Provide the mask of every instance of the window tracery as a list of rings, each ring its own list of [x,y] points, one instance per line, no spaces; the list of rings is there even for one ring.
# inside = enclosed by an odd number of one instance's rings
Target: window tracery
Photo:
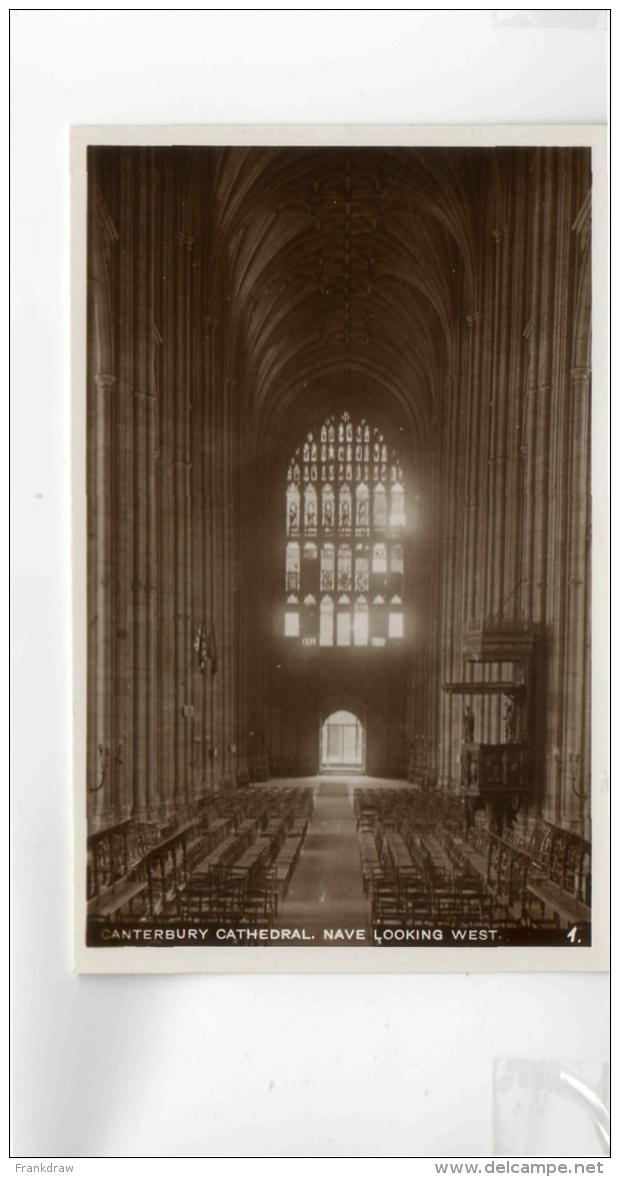
[[[348,412],[330,416],[318,429],[311,431],[293,455],[287,471],[286,510],[285,637],[301,639],[303,645],[348,647],[381,646],[404,639],[404,554],[403,541],[406,523],[404,475],[398,459],[379,431],[364,419],[354,420]]]

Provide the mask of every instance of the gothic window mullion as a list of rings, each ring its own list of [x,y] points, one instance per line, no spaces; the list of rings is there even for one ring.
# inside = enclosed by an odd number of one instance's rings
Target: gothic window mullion
[[[364,419],[355,422],[346,411],[338,418],[331,416],[297,448],[287,469],[286,514],[285,636],[307,645],[346,647],[383,646],[404,637],[403,593],[404,589],[403,544],[405,524],[405,497],[402,468],[378,429],[373,429]]]

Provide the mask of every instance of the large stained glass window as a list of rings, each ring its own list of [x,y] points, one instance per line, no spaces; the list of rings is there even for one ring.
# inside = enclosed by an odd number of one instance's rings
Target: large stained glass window
[[[364,419],[356,420],[348,412],[331,416],[297,448],[288,467],[285,509],[286,545],[284,636],[305,646],[336,647],[378,647],[401,643],[405,635],[403,611],[404,587],[403,539],[406,521],[404,475],[396,454],[387,446],[381,433]]]

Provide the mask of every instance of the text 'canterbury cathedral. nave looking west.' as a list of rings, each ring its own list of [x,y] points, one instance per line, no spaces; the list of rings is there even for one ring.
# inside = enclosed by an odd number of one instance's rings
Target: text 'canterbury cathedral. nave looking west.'
[[[241,946],[410,946],[589,945],[591,924],[590,637],[591,158],[586,148],[94,147],[88,151],[88,354],[87,358],[88,670],[86,941],[92,947]]]

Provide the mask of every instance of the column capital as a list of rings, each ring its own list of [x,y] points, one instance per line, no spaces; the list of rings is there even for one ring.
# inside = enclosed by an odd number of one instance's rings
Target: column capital
[[[575,367],[570,370],[571,379],[576,383],[586,383],[590,380],[591,374],[591,368],[585,366],[583,367]]]
[[[497,245],[498,244],[509,236],[511,231],[511,227],[509,223],[504,223],[492,230],[492,235]]]
[[[116,378],[114,375],[105,373],[97,373],[95,376],[95,382],[97,389],[103,392],[111,392],[116,382]]]
[[[176,234],[176,239],[178,243],[189,251],[192,249],[195,239],[193,236],[180,230]]]

